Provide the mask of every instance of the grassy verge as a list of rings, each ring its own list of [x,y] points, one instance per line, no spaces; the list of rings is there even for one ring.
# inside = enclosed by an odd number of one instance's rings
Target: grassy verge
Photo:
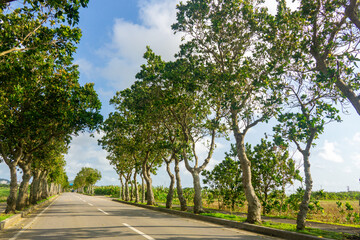
[[[327,231],[319,229],[313,228],[306,228],[305,230],[301,231],[296,230],[296,224],[276,223],[269,221],[265,221],[262,223],[258,225],[263,226],[282,230],[287,231],[296,232],[300,233],[307,234],[324,238],[338,239],[339,240],[346,239],[351,236],[350,234],[346,234],[337,232]],[[215,217],[229,220],[241,222],[245,222],[246,218],[235,215],[226,214],[218,213],[204,213],[200,215]]]
[[[203,213],[199,215],[201,215],[215,217],[229,220],[241,222],[243,222],[247,219],[244,217],[240,217],[242,216],[228,214],[218,213]]]
[[[268,221],[264,221],[263,223],[259,224],[261,226],[273,228],[281,230],[301,233],[316,236],[322,238],[327,238],[340,240],[349,239],[355,239],[353,235],[345,233],[330,231],[323,230],[315,228],[306,228],[305,230],[299,231],[296,228],[296,224],[279,223]],[[234,221],[241,222],[245,222],[246,218],[238,215],[234,215],[221,213],[203,213],[200,215],[215,217]],[[335,224],[338,225],[349,226],[354,227],[354,225],[346,224]],[[180,208],[178,207],[174,207],[171,209],[176,210],[180,210]],[[158,205],[154,207],[160,207],[164,208],[166,206]],[[137,203],[139,204],[146,205],[146,203]],[[291,219],[291,217],[282,217],[285,218]],[[321,222],[319,221],[313,221],[316,222]]]
[[[347,239],[351,237],[353,235],[344,233],[323,230],[314,228],[307,228],[304,230],[298,231],[295,224],[277,223],[266,221],[259,225],[263,226],[282,230],[296,232],[300,233],[307,234],[323,238],[338,239],[338,240]]]
[[[15,214],[0,214],[0,222],[14,215]]]

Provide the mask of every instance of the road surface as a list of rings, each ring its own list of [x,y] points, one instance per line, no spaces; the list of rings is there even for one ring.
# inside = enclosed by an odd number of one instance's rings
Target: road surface
[[[271,237],[263,236],[253,233],[225,227],[185,218],[119,203],[103,197],[96,197],[86,196],[74,193],[64,193],[50,205],[37,215],[32,215],[21,222],[21,226],[8,229],[4,232],[0,233],[0,239],[18,240],[39,239],[49,240],[62,239],[115,239],[130,240],[155,239],[182,240],[189,239],[236,240],[256,240],[261,239],[265,240],[276,239]]]

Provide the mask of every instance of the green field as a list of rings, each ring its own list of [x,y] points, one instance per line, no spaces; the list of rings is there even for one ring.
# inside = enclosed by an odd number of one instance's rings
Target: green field
[[[10,188],[9,187],[1,186],[0,187],[0,202],[6,202],[6,200],[9,194],[10,190]]]

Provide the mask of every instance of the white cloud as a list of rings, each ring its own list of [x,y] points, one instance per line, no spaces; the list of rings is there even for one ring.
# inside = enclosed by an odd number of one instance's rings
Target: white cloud
[[[353,143],[356,144],[360,144],[360,132],[356,132],[358,133],[355,133],[352,139]]]
[[[360,169],[360,153],[356,153],[351,156],[352,162],[356,168]]]
[[[181,34],[174,35],[171,26],[176,21],[176,4],[179,2],[175,0],[151,0],[147,1],[141,1],[139,5],[140,24],[136,24],[122,19],[116,19],[112,31],[111,38],[111,43],[98,50],[98,54],[102,55],[108,59],[106,66],[100,70],[101,74],[105,79],[109,80],[109,84],[119,90],[129,87],[134,82],[136,73],[140,70],[140,65],[145,63],[143,55],[146,50],[146,46],[150,46],[155,53],[162,56],[163,60],[169,60],[173,59],[174,54],[178,52],[181,41]]]
[[[275,0],[265,0],[265,1],[264,5],[268,7],[270,13],[275,15],[276,14],[277,6],[277,2],[276,4]],[[294,10],[300,5],[298,4],[300,3],[296,2],[290,0],[285,1],[287,2],[287,6],[291,8],[290,9]]]
[[[92,63],[89,61],[83,58],[78,58],[74,63],[80,66],[79,67],[80,74],[82,74],[86,75],[87,78],[90,79],[94,78],[94,74],[97,72],[94,67]]]
[[[352,173],[353,172],[353,168],[349,166],[346,166],[342,171],[345,173]]]
[[[115,172],[112,167],[109,163],[106,158],[107,153],[98,146],[97,139],[101,138],[99,134],[95,133],[95,138],[90,137],[88,133],[84,133],[76,137],[74,137],[71,143],[71,147],[68,153],[65,157],[67,163],[66,168],[70,180],[74,179],[76,175],[81,169],[83,167],[89,167],[97,169],[101,172],[104,177],[104,173],[109,174],[113,177]]]
[[[340,163],[344,162],[344,160],[340,154],[339,153],[338,154],[339,150],[337,147],[338,144],[335,142],[330,142],[326,140],[325,141],[323,147],[321,148],[319,153],[318,156],[324,160],[332,162]]]

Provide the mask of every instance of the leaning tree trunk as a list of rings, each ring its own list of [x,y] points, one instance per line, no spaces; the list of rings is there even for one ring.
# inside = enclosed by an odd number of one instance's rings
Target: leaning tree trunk
[[[310,153],[305,151],[302,152],[303,156],[304,163],[305,181],[305,193],[304,193],[302,201],[299,207],[299,212],[297,218],[297,229],[300,230],[304,230],[305,228],[306,216],[307,216],[308,208],[310,200],[312,188],[312,179],[310,169],[310,164],[309,157]]]
[[[261,204],[258,198],[255,193],[253,186],[252,187],[251,163],[247,157],[246,154],[244,142],[244,134],[240,133],[237,120],[236,113],[232,113],[232,118],[233,130],[236,142],[236,145],[238,153],[238,157],[240,161],[240,164],[242,172],[242,181],[244,189],[245,194],[248,204],[247,222],[252,223],[256,223],[261,222]]]
[[[182,211],[186,211],[187,209],[187,203],[185,198],[183,194],[183,190],[182,188],[180,175],[179,162],[180,162],[178,158],[176,156],[175,158],[175,164],[174,168],[176,180],[177,193],[180,204],[180,210]]]
[[[15,213],[16,207],[16,203],[18,187],[17,180],[17,174],[16,167],[15,163],[10,163],[8,165],[10,169],[10,191],[9,195],[7,199],[7,206],[5,212],[7,214],[11,213]]]
[[[172,207],[174,191],[175,180],[175,176],[172,173],[170,169],[170,162],[166,161],[166,167],[168,174],[170,178],[170,182],[169,189],[167,196],[166,203],[166,208],[170,208]]]
[[[203,208],[201,192],[201,185],[200,181],[199,172],[196,168],[192,171],[194,190],[194,213],[196,214],[203,213],[205,212]]]
[[[22,210],[26,207],[28,200],[28,191],[29,183],[31,178],[31,174],[30,163],[25,164],[23,163],[19,163],[19,165],[21,168],[23,172],[22,181],[20,185],[18,199],[17,197],[16,210]]]
[[[150,173],[150,169],[146,166],[146,163],[144,163],[143,168],[143,175],[145,179],[146,183],[146,187],[147,191],[146,195],[147,205],[155,205],[155,201],[153,192],[152,187],[152,181]]]

